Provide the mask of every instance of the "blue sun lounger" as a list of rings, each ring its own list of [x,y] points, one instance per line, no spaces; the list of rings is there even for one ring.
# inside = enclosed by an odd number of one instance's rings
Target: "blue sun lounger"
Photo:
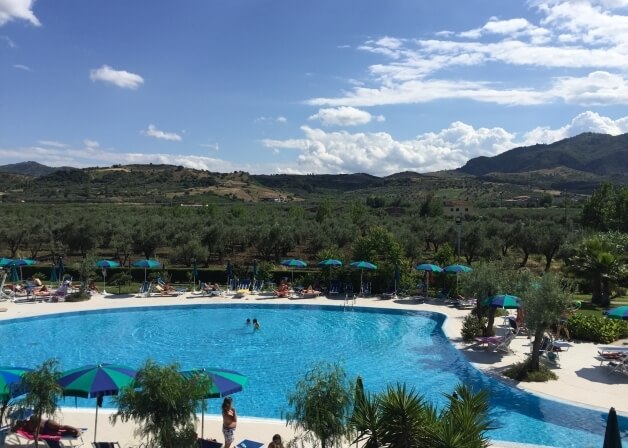
[[[245,439],[236,445],[236,448],[260,448],[265,444],[258,442],[247,439]]]

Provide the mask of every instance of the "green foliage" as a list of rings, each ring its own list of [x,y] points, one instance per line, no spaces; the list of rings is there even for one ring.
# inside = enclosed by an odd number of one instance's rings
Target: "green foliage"
[[[39,441],[39,430],[43,415],[53,415],[58,409],[57,403],[62,394],[62,390],[58,383],[61,373],[58,369],[58,361],[54,359],[50,359],[43,362],[39,367],[32,371],[25,373],[22,379],[22,383],[27,392],[23,399],[19,402],[19,406],[26,409],[32,409],[34,415],[37,423],[36,427],[35,440]]]
[[[435,448],[481,448],[490,446],[485,433],[491,429],[491,423],[488,417],[488,394],[485,390],[475,393],[465,385],[458,385],[455,390],[456,395],[446,395],[448,403],[440,412],[426,401],[414,388],[407,389],[405,385],[398,384],[394,387],[388,386],[386,391],[375,396],[368,395],[361,398],[356,395],[356,405],[350,423],[351,428],[357,433],[355,442],[362,442],[364,447],[373,448],[383,446],[394,448],[430,447]]]
[[[470,313],[466,315],[463,321],[461,333],[464,342],[472,342],[476,336],[482,336],[485,328],[487,319],[485,318],[478,318],[474,313]]]
[[[67,302],[78,302],[90,300],[90,298],[91,298],[89,294],[85,292],[78,291],[67,295],[64,300]]]
[[[628,232],[628,187],[613,186],[611,183],[605,183],[598,187],[586,202],[582,210],[582,223],[586,226],[601,231],[605,231],[616,230],[624,232]]]
[[[206,392],[210,386],[207,379],[200,376],[187,379],[182,376],[177,365],[160,366],[149,359],[138,371],[134,385],[124,389],[113,399],[119,410],[109,418],[115,424],[119,418],[123,422],[133,420],[138,427],[138,434],[145,439],[147,446],[158,448],[191,448],[196,446],[195,422],[196,418],[195,412],[199,401],[204,398]]]
[[[572,338],[588,342],[601,343],[608,344],[620,339],[628,337],[628,322],[619,320],[615,320],[602,317],[588,315],[581,313],[577,313],[570,317],[567,324],[567,327]]]
[[[516,381],[533,382],[545,382],[558,379],[557,375],[547,367],[541,364],[538,370],[531,369],[531,359],[527,359],[527,360],[514,364],[503,371],[503,375]]]
[[[288,397],[288,403],[292,410],[286,413],[285,417],[288,424],[303,432],[303,439],[314,444],[317,439],[323,448],[341,445],[345,433],[352,400],[351,387],[348,382],[344,370],[337,364],[320,363],[313,366],[297,384],[295,389]]]

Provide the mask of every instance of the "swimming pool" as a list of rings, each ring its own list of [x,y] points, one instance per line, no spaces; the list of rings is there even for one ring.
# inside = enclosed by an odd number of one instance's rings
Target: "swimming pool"
[[[442,393],[451,392],[461,380],[475,388],[488,388],[491,393],[491,416],[499,427],[488,434],[490,438],[515,442],[565,447],[600,447],[602,442],[607,414],[545,399],[511,388],[479,372],[468,363],[448,341],[440,328],[445,316],[429,312],[357,308],[348,312],[337,306],[257,305],[206,305],[130,308],[72,313],[4,321],[0,327],[0,341],[10,341],[11,350],[4,349],[0,355],[0,364],[33,367],[52,356],[60,359],[63,370],[94,363],[109,362],[139,366],[149,357],[161,363],[178,362],[184,370],[199,367],[217,367],[237,370],[250,378],[246,391],[234,395],[234,401],[240,415],[277,418],[287,409],[287,395],[312,363],[320,361],[339,361],[352,378],[361,374],[366,389],[375,392],[381,391],[389,384],[404,382],[413,386],[431,402],[444,403]],[[258,333],[244,326],[246,318],[257,318],[262,324]],[[209,400],[210,412],[219,413],[220,400]],[[620,428],[628,429],[628,418],[620,416]],[[94,407],[94,401],[79,400],[79,405]],[[74,399],[68,399],[65,405],[74,405]]]

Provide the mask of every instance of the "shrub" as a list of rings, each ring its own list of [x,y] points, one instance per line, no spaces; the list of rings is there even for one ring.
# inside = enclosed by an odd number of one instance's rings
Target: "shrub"
[[[465,316],[462,327],[461,334],[463,341],[468,342],[472,342],[476,336],[481,336],[487,323],[487,319],[485,318],[478,319],[474,314],[470,313],[469,315]]]
[[[545,382],[549,380],[555,380],[558,378],[556,374],[549,369],[548,367],[541,364],[539,370],[533,371],[529,371],[529,367],[530,359],[517,363],[515,363],[503,372],[503,375],[516,381],[535,382]]]
[[[65,297],[65,301],[68,302],[77,302],[90,300],[90,295],[86,293],[77,292],[69,294]]]
[[[567,325],[571,338],[589,342],[600,343],[610,343],[616,340],[628,337],[628,322],[610,319],[578,313],[569,318]]]

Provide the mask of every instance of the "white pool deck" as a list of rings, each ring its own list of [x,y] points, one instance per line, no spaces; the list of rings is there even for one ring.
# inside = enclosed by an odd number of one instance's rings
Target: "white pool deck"
[[[575,342],[573,347],[560,355],[560,369],[555,369],[558,380],[545,383],[517,383],[503,379],[514,387],[528,391],[544,397],[607,411],[612,406],[621,414],[628,415],[628,375],[611,373],[596,360],[597,348],[596,344]],[[343,298],[279,299],[263,295],[252,295],[237,299],[227,297],[204,297],[188,293],[177,297],[156,297],[142,298],[133,296],[95,295],[87,302],[19,304],[4,302],[0,304],[7,311],[0,313],[0,320],[49,314],[53,313],[129,307],[231,303],[246,304],[284,304],[346,306]],[[460,333],[464,316],[468,314],[470,310],[458,310],[438,301],[421,304],[408,300],[369,298],[357,298],[355,306],[364,307],[421,310],[437,312],[448,316],[443,326],[446,335],[474,366],[489,374],[498,376],[503,368],[525,358],[530,350],[530,340],[525,336],[517,336],[511,344],[514,354],[498,354],[471,347],[461,342]],[[286,440],[290,440],[296,433],[283,422],[279,420],[241,417],[236,432],[236,442],[246,439],[269,443],[273,434],[278,433]],[[119,423],[112,427],[107,417],[108,411],[103,409],[99,412],[98,441],[119,441],[122,447],[132,447],[142,442],[133,435],[133,425]],[[58,419],[73,426],[90,428],[84,436],[87,447],[93,439],[94,411],[64,407]],[[216,416],[205,416],[205,437],[212,437],[223,443],[220,419]],[[520,447],[525,446],[494,440],[495,447]],[[628,346],[628,341],[619,341],[614,344],[623,347]],[[8,439],[6,446],[19,446]],[[234,404],[237,409],[237,396],[234,396]],[[501,318],[497,318],[496,325],[501,324]],[[242,409],[239,413],[245,415],[247,411]]]

